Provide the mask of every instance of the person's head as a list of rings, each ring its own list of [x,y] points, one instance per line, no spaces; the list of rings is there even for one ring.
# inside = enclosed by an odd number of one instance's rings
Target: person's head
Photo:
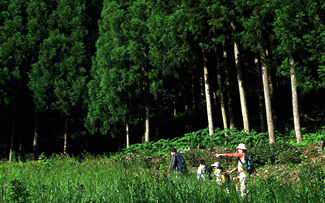
[[[246,152],[247,148],[246,149],[245,144],[241,144],[243,143],[239,144],[237,148],[239,152],[243,152],[242,153]]]
[[[217,168],[221,168],[221,164],[218,162],[216,162],[210,165],[215,167],[213,168],[219,169]]]
[[[174,148],[171,148],[170,151],[171,156],[172,155],[178,151]]]
[[[204,160],[200,160],[199,164],[200,162],[200,165],[205,165],[205,161]]]

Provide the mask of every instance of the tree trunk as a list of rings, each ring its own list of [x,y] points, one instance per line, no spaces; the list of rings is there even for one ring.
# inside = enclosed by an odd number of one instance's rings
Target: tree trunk
[[[219,93],[220,99],[220,104],[222,116],[223,124],[224,129],[227,129],[228,127],[227,121],[226,110],[224,99],[224,88],[222,80],[220,68],[220,63],[218,59],[217,61],[217,77],[219,89],[220,95]],[[224,135],[227,136],[227,134]]]
[[[231,91],[229,71],[228,69],[229,69],[227,60],[226,38],[225,40],[224,38],[223,45],[223,55],[224,61],[225,79],[226,86],[227,102],[228,109],[229,121],[229,128],[231,129],[235,128],[235,121],[233,113],[233,110],[232,105],[233,107],[232,100]]]
[[[302,141],[302,137],[300,123],[299,111],[298,100],[297,89],[295,84],[296,84],[295,70],[294,61],[293,57],[291,55],[290,60],[290,65],[291,81],[292,99],[293,114],[294,126],[296,137],[297,144],[298,143]]]
[[[155,126],[155,134],[156,138],[159,138],[159,109],[158,96],[155,100],[155,115],[156,119]]]
[[[268,75],[269,89],[270,87],[269,91],[271,103],[273,103],[274,99],[274,87],[273,82],[272,75],[270,70],[268,70]],[[277,115],[275,110],[276,109],[272,108],[272,113],[274,126],[276,126],[277,119]],[[267,58],[271,57],[268,55],[270,55],[268,50],[266,48],[265,50],[266,58]]]
[[[207,111],[208,120],[209,132],[210,137],[214,132],[213,120],[212,111],[211,99],[210,90],[209,82],[208,78],[208,74],[207,59],[206,54],[204,49],[202,49],[203,59],[204,78],[205,90],[206,99]]]
[[[14,146],[15,132],[15,106],[13,106],[12,122],[11,137],[10,143],[9,158],[9,162],[11,162],[13,157],[14,149],[13,151]]]
[[[189,131],[190,128],[189,123],[189,106],[187,102],[188,102],[186,99],[185,103],[186,102],[184,107],[185,113],[185,127],[186,131]]]
[[[68,115],[65,115],[65,119],[64,130],[64,141],[63,154],[66,155],[67,155],[67,149],[68,139],[67,141],[68,137]]]
[[[204,96],[205,94],[205,80],[204,76],[200,78],[200,91],[201,89],[200,93],[201,91],[201,96]]]
[[[271,100],[269,90],[268,76],[268,72],[266,67],[265,56],[265,51],[261,44],[259,44],[260,48],[260,52],[262,71],[262,76],[264,91],[264,95],[266,112],[267,122],[269,137],[269,142],[270,144],[275,142],[275,138],[273,120],[272,113]]]
[[[176,104],[176,100],[173,100],[173,114],[175,118],[177,114]]]
[[[260,122],[261,132],[265,133],[266,131],[266,121],[265,110],[265,106],[264,102],[263,95],[262,81],[261,74],[258,57],[256,53],[255,54],[255,61],[257,80],[257,84],[258,96],[259,106]]]
[[[235,40],[234,45],[235,64],[236,65],[237,77],[239,90],[241,107],[243,120],[243,126],[246,132],[248,133],[249,131],[249,122],[247,106],[246,101],[245,91],[243,85],[243,81],[241,69],[239,61],[239,51],[237,42]]]
[[[145,71],[143,67],[143,76],[144,74],[143,87],[144,102],[145,110],[145,127],[144,125],[145,131],[144,135],[145,139],[145,142],[149,142],[150,141],[149,136],[149,121],[150,117],[149,102],[149,91],[148,86],[149,86],[148,82],[148,78],[149,77],[145,76]]]
[[[9,145],[10,137],[11,135],[8,133],[6,133],[6,136],[5,147],[3,151],[3,154],[2,154],[4,157],[8,155],[6,154],[8,150],[11,150],[9,149],[10,143]],[[6,126],[10,126],[10,123],[8,118],[6,125]]]
[[[39,149],[38,140],[39,140],[38,137],[39,126],[38,119],[38,112],[36,108],[35,110],[35,121],[34,132],[33,147],[33,154],[34,160],[38,160],[38,147]]]
[[[193,109],[195,113],[195,116],[198,117],[199,113],[199,98],[198,100],[199,94],[198,88],[199,84],[198,80],[194,75],[194,78],[192,80],[192,89],[193,99],[192,97],[193,101]]]
[[[85,150],[88,151],[89,151],[89,133],[88,129],[85,133]]]
[[[217,91],[213,91],[212,94],[213,92],[213,102],[216,107],[217,104],[217,96],[218,98],[217,93],[218,95]]]
[[[129,147],[129,143],[130,145],[129,140],[129,136],[130,138],[129,133],[129,122],[127,118],[126,123],[126,147]]]

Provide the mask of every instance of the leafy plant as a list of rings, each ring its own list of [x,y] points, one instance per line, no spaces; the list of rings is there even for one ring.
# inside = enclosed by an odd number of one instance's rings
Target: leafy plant
[[[298,152],[296,152],[296,148],[292,145],[288,143],[280,142],[275,142],[277,143],[267,144],[261,144],[257,145],[250,151],[254,156],[254,163],[258,165],[264,165],[268,163],[272,164],[282,162],[289,161],[289,163],[295,162],[297,161],[296,159],[292,160],[289,158],[292,158],[293,153],[297,153],[295,154],[298,155]]]
[[[294,164],[301,163],[302,160],[300,156],[301,156],[301,153],[299,151],[295,150],[289,150],[285,151],[279,154],[278,159],[278,163],[283,164],[290,164],[290,163]]]
[[[12,201],[17,202],[27,202],[29,199],[31,195],[29,193],[26,187],[22,182],[22,181],[18,179],[15,179],[11,181],[8,187],[9,189],[9,196],[10,196]]]

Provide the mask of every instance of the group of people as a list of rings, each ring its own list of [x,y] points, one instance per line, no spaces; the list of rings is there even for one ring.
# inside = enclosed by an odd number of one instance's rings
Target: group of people
[[[239,144],[237,148],[238,153],[232,153],[217,154],[214,156],[218,157],[222,156],[229,157],[236,157],[238,160],[237,167],[232,170],[228,171],[224,171],[220,163],[221,162],[216,162],[210,165],[214,167],[214,174],[216,178],[217,184],[221,184],[227,180],[227,176],[233,172],[238,171],[239,175],[240,188],[241,196],[244,196],[246,188],[246,180],[249,175],[246,168],[247,162],[246,164],[247,156],[247,149],[245,144]],[[175,175],[179,172],[183,172],[187,171],[185,162],[183,158],[177,151],[174,147],[170,150],[171,156],[169,171],[174,171]],[[210,177],[211,173],[208,169],[206,165],[204,160],[200,160],[200,161],[197,173],[197,179],[205,180],[205,174]]]

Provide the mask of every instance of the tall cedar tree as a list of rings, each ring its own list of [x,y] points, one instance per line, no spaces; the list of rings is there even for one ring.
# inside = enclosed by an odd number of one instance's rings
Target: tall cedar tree
[[[45,1],[45,2],[40,0],[38,1],[31,0],[28,4],[27,12],[28,12],[27,22],[28,30],[28,34],[30,45],[32,51],[31,52],[30,63],[35,63],[38,61],[38,57],[40,53],[40,44],[48,37],[49,33],[47,21],[49,16],[52,11],[55,2],[53,0]],[[33,94],[34,98],[35,114],[34,133],[33,146],[33,151],[34,159],[37,160],[39,151],[39,113],[46,111],[46,103],[43,102],[46,101],[36,97],[43,96],[38,94]],[[36,81],[30,80],[28,84],[32,89],[34,85],[38,85],[38,81],[34,83]]]
[[[131,64],[127,50],[128,42],[128,36],[129,20],[127,17],[127,9],[129,4],[122,1],[104,1],[104,5],[99,24],[99,36],[96,46],[97,50],[92,69],[92,79],[89,84],[89,94],[91,98],[89,108],[87,119],[87,126],[93,134],[98,131],[102,134],[107,134],[111,131],[111,136],[115,138],[115,127],[122,127],[115,123],[124,123],[126,128],[126,134],[127,147],[129,143],[129,133],[130,107],[127,101],[132,101],[132,97],[138,97],[140,93],[138,86],[141,76],[136,70],[130,70]]]
[[[298,68],[295,63],[295,58],[304,57],[305,47],[303,36],[308,29],[306,27],[307,23],[306,21],[307,19],[304,13],[305,8],[304,4],[297,5],[290,1],[284,0],[276,4],[276,9],[275,11],[276,15],[274,25],[274,31],[279,42],[277,49],[277,53],[283,58],[283,62],[279,71],[282,74],[290,76],[291,85],[292,105],[293,116],[294,126],[296,137],[297,142],[302,142],[302,137],[300,123],[300,118],[298,100],[298,96],[297,87],[298,83],[297,76],[303,74],[303,70]]]
[[[57,3],[56,8],[49,17],[48,21],[49,37],[44,40],[40,48],[40,55],[38,61],[33,65],[33,69],[30,75],[31,80],[30,87],[34,95],[34,101],[40,105],[48,106],[51,110],[61,112],[64,117],[64,138],[63,153],[67,155],[68,139],[68,123],[71,111],[80,102],[81,96],[85,90],[86,78],[84,65],[85,59],[85,53],[84,38],[86,31],[83,25],[84,21],[84,1],[82,0],[71,2],[62,0]]]
[[[19,103],[26,98],[22,98],[26,89],[25,80],[26,82],[28,63],[27,64],[28,52],[28,42],[26,34],[26,2],[21,0],[15,0],[11,1],[2,1],[0,4],[1,10],[0,19],[0,105],[4,105],[10,112],[10,116],[6,119],[11,121],[11,134],[9,150],[9,161],[11,161],[14,150],[15,134],[16,136],[17,126],[20,125],[16,122],[17,116],[19,114],[18,109],[22,107],[26,107],[26,105]]]
[[[271,143],[275,142],[275,132],[272,113],[272,109],[269,86],[267,66],[266,59],[265,46],[269,44],[272,40],[273,36],[271,32],[273,27],[272,26],[272,20],[275,14],[274,14],[272,5],[263,1],[256,1],[252,4],[248,4],[244,1],[237,1],[237,5],[239,9],[243,12],[249,11],[250,15],[243,16],[241,19],[242,24],[245,29],[241,33],[241,41],[244,46],[249,48],[253,52],[260,56],[260,60],[262,71],[262,77],[264,93],[265,109],[266,114],[267,118],[267,123],[269,138],[269,142]],[[261,116],[265,112],[260,112]],[[261,118],[261,126],[263,121]],[[261,76],[255,76],[258,78]]]

